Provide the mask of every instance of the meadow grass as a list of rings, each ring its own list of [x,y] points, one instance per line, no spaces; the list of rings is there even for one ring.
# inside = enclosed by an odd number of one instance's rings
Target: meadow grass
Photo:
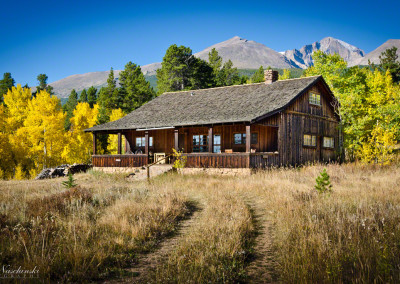
[[[0,182],[0,263],[24,266],[40,265],[41,275],[50,279],[73,280],[104,278],[119,272],[122,268],[135,264],[137,254],[156,249],[157,243],[175,231],[178,223],[190,209],[188,204],[195,203],[199,211],[190,228],[179,236],[177,245],[170,251],[166,260],[150,275],[153,282],[207,283],[214,282],[230,283],[240,281],[247,281],[246,270],[254,244],[254,238],[257,228],[254,224],[254,212],[263,217],[257,222],[263,222],[270,227],[270,235],[263,237],[272,239],[271,250],[267,252],[274,261],[273,269],[278,281],[286,283],[361,282],[378,282],[395,283],[400,281],[400,168],[396,165],[381,167],[350,164],[340,165],[309,165],[295,169],[276,169],[258,172],[250,176],[231,177],[221,176],[167,174],[153,179],[151,183],[126,181],[123,175],[110,175],[94,172],[75,176],[79,187],[69,191],[64,190],[60,184],[63,179],[40,181],[14,181]],[[327,169],[333,188],[332,194],[318,194],[314,187],[316,178],[323,168]]]
[[[133,263],[137,253],[151,249],[164,236],[172,232],[179,219],[187,213],[187,200],[172,189],[165,188],[153,192],[140,183],[132,184],[125,181],[118,176],[83,174],[76,177],[79,187],[64,190],[60,185],[63,179],[18,182],[10,181],[0,183],[1,206],[0,211],[0,263],[9,264],[15,267],[21,266],[28,269],[37,266],[42,278],[69,281],[88,279],[97,279],[108,276]]]

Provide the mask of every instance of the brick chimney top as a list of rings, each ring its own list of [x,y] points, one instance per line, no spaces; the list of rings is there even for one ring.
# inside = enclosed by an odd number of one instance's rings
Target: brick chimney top
[[[270,69],[269,70],[265,70],[264,73],[265,84],[271,84],[279,79],[279,75],[278,71],[277,71]]]

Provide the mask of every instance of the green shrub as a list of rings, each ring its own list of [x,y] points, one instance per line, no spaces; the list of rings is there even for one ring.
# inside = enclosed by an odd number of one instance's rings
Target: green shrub
[[[332,190],[332,185],[330,181],[330,177],[327,172],[325,168],[324,169],[316,179],[316,183],[315,188],[320,194],[327,192],[331,192]]]

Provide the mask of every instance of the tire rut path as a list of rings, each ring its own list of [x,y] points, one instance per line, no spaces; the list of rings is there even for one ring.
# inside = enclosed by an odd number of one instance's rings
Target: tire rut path
[[[264,208],[265,204],[255,198],[245,197],[244,199],[250,207],[252,211],[254,219],[255,233],[253,249],[253,253],[249,259],[249,263],[246,269],[247,275],[246,283],[279,283],[277,272],[277,262],[274,260],[273,243],[272,244],[273,236],[272,224],[268,217],[269,212]]]
[[[157,247],[152,251],[148,253],[140,254],[137,259],[137,264],[129,268],[124,269],[129,276],[110,280],[103,282],[104,283],[148,283],[152,281],[151,277],[156,270],[168,256],[172,252],[176,249],[183,236],[186,235],[195,224],[200,214],[203,209],[198,202],[192,202],[189,207],[190,212],[179,224],[176,231],[169,237],[163,239]]]

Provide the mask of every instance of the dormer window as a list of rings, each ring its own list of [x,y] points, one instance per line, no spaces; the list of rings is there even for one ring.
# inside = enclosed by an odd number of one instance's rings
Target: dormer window
[[[314,93],[310,93],[309,96],[309,103],[313,105],[321,106],[321,99],[319,94]]]

